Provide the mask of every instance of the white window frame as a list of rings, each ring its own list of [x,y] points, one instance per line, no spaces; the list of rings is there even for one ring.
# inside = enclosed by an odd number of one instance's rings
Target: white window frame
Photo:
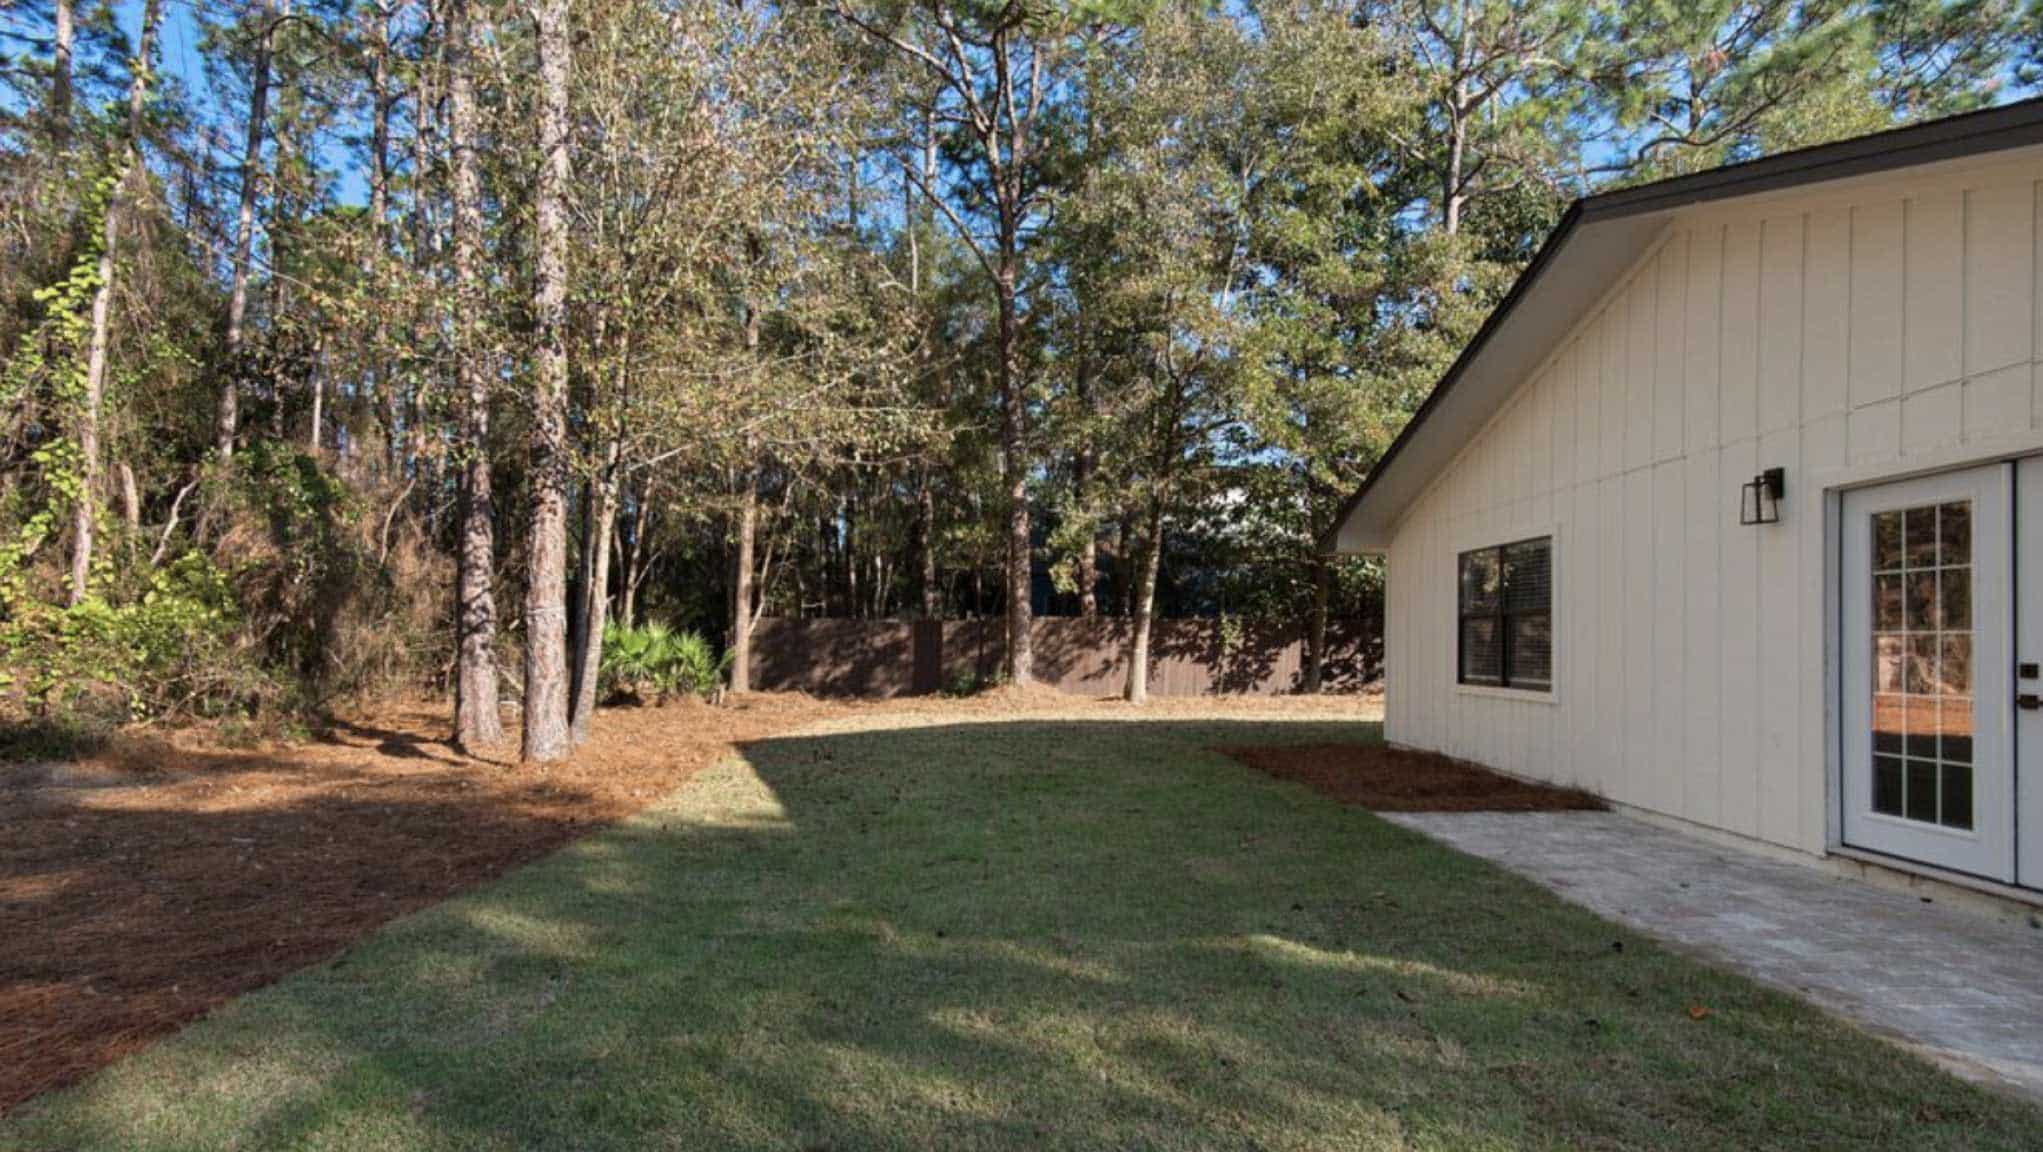
[[[1560,523],[1525,523],[1498,529],[1470,530],[1459,533],[1453,543],[1449,573],[1451,588],[1449,623],[1452,634],[1447,670],[1450,687],[1457,695],[1555,706],[1560,702],[1563,678],[1564,600],[1561,590],[1564,574],[1565,531]],[[1460,665],[1460,558],[1464,553],[1542,538],[1549,540],[1549,606],[1550,652],[1549,687],[1543,690],[1462,683]]]

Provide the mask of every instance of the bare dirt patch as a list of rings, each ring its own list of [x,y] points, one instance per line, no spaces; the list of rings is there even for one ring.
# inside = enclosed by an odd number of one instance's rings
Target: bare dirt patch
[[[194,732],[122,737],[98,756],[77,764],[0,765],[0,1110],[86,1075],[244,992],[328,957],[388,920],[426,907],[641,809],[748,741],[769,738],[832,714],[837,706],[793,697],[752,697],[724,708],[695,704],[604,711],[592,741],[564,765],[530,769],[515,764],[515,741],[496,755],[470,759],[448,746],[445,706],[396,707],[340,723],[328,739],[304,744],[229,750]]]
[[[1340,802],[1385,812],[1600,810],[1606,806],[1590,793],[1518,780],[1474,764],[1431,753],[1403,750],[1381,745],[1315,744],[1311,745],[1230,747],[1218,750],[1269,775],[1305,785]]]

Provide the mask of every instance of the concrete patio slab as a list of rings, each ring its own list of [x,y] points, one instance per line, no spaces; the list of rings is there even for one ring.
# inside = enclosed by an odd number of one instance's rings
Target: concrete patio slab
[[[1798,865],[1719,845],[1615,812],[1385,814],[1385,818],[1524,875],[1590,910],[1805,998],[1927,1055],[1963,1077],[2001,1085],[2043,1103],[2043,930],[2034,916],[2004,921]]]

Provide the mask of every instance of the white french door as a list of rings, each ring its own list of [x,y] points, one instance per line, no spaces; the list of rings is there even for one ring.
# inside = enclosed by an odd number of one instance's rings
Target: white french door
[[[2017,463],[2015,522],[2016,550],[2014,587],[2015,653],[2015,797],[2016,883],[2030,888],[2043,889],[2043,458],[2029,458]]]
[[[2042,630],[2043,600],[2027,596],[2035,611],[2017,607],[2016,508],[2028,502],[2024,523],[2043,515],[2043,465],[2021,465],[2021,491],[2035,490],[2030,500],[2019,500],[2015,463],[2002,463],[1851,491],[1841,500],[1841,787],[1843,838],[1845,844],[2006,883],[2017,881],[2017,762],[2024,748],[2043,766],[2043,729],[2016,731],[2014,644],[2018,618]],[[2036,551],[2023,580],[2024,588],[2043,576],[2043,550]],[[2043,630],[2022,645],[2031,660],[2043,661]],[[2043,841],[2043,820],[2024,821],[2031,840]],[[2043,882],[2043,870],[2031,867],[2023,878],[2030,884]],[[2043,692],[2043,679],[2024,683],[2023,692]],[[2043,528],[2025,546],[2043,549]],[[2043,862],[2032,847],[2024,859]]]

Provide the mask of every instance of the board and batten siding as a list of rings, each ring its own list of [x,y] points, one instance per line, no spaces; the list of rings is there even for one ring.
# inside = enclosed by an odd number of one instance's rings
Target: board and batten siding
[[[2038,431],[2039,217],[2043,162],[2031,159],[1717,205],[1672,221],[1655,246],[1565,339],[1402,518],[1388,548],[1387,730],[1390,740],[1593,791],[1624,804],[1811,853],[1827,846],[1824,475],[1904,471]],[[1551,531],[1555,538],[1554,693],[1539,700],[1455,684],[1457,553]],[[1739,485],[1770,466],[1785,467],[1789,492],[1781,525],[1740,527]]]

